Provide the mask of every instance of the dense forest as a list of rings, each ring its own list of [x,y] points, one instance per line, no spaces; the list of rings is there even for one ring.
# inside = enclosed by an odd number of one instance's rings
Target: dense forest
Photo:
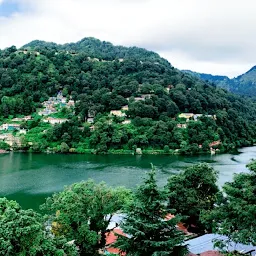
[[[20,124],[29,131],[22,139],[22,145],[23,149],[38,151],[52,150],[56,152],[84,152],[93,150],[97,153],[105,153],[111,151],[133,151],[140,147],[143,151],[158,150],[167,153],[176,150],[186,154],[202,152],[209,152],[210,147],[216,147],[222,151],[253,144],[256,137],[256,106],[252,100],[232,94],[214,85],[189,74],[184,73],[176,69],[166,60],[155,53],[136,47],[129,48],[120,46],[114,46],[110,43],[91,38],[86,38],[76,43],[61,45],[39,41],[34,41],[19,49],[14,46],[0,51],[0,124],[6,123],[10,118],[33,114],[34,119]],[[51,126],[43,122],[41,117],[36,114],[46,100],[56,95],[61,91],[66,98],[74,100],[75,104],[74,110],[63,109],[60,114],[68,119],[68,122]],[[127,104],[128,108],[123,116],[109,116],[111,110],[120,110]],[[182,113],[189,113],[200,114],[200,118],[188,120],[178,116]],[[93,126],[87,122],[88,118],[93,118]]]

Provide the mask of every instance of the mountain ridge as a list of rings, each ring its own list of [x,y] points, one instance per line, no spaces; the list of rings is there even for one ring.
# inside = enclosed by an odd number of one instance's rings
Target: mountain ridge
[[[218,86],[227,90],[234,93],[251,97],[255,97],[256,95],[256,66],[254,66],[246,72],[245,73],[233,78],[230,78],[226,76],[222,76],[209,74],[200,73],[189,70],[181,70],[184,72],[194,76],[202,79],[206,81],[214,83]]]

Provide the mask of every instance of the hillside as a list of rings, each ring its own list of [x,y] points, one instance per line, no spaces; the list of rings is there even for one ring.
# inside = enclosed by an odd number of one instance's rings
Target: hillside
[[[130,48],[118,46],[92,38],[86,38],[76,43],[61,45],[39,41],[34,41],[19,49],[14,46],[0,51],[0,111],[2,124],[11,123],[15,117],[20,118],[20,127],[27,131],[19,145],[25,149],[36,151],[50,150],[57,152],[84,152],[94,150],[97,154],[112,151],[133,151],[137,148],[141,148],[145,152],[153,150],[163,151],[167,153],[173,150],[178,150],[182,153],[197,153],[203,151],[209,151],[211,147],[227,150],[240,146],[252,144],[255,140],[256,130],[255,126],[256,114],[255,104],[249,100],[227,92],[198,78],[175,69],[168,61],[162,58],[156,53],[135,47]],[[32,115],[32,120],[26,120],[24,115]],[[187,116],[182,112],[197,114]]]
[[[203,80],[215,83],[216,85],[229,91],[237,94],[249,96],[256,96],[256,66],[254,66],[247,72],[235,78],[231,79],[225,76],[215,76],[215,75],[199,73],[188,70],[184,70],[184,72],[199,78]]]

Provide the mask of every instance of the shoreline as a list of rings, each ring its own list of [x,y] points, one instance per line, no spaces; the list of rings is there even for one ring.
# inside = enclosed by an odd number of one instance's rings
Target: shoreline
[[[178,149],[174,150],[169,150],[169,152],[164,152],[164,150],[152,150],[154,149],[146,150],[141,150],[140,154],[135,152],[137,151],[131,150],[110,150],[107,152],[98,152],[97,153],[95,149],[87,149],[82,152],[78,152],[74,151],[70,152],[55,152],[48,150],[40,152],[33,151],[29,150],[4,150],[0,149],[0,154],[5,154],[13,152],[16,153],[31,153],[58,154],[64,155],[67,154],[69,155],[74,154],[82,154],[89,155],[87,154],[98,155],[167,155],[165,156],[171,155],[169,156],[178,155],[184,155],[191,156],[204,155],[208,155],[222,154],[230,152],[238,152],[239,147],[237,149],[229,151],[222,151],[218,150],[212,154],[211,151],[205,152],[201,151],[195,154],[190,153],[186,154],[182,154]]]

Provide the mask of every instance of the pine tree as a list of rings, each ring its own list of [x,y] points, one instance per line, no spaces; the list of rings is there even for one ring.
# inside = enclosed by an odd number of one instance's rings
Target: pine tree
[[[166,193],[157,187],[154,167],[152,171],[147,174],[148,176],[142,185],[138,187],[134,195],[134,199],[129,206],[127,210],[127,215],[121,227],[127,236],[118,235],[118,239],[115,246],[128,255],[139,256],[152,255],[156,256],[169,255],[182,256],[187,253],[186,247],[183,244],[184,238],[184,234],[178,230],[176,226],[179,220],[178,216],[169,220],[165,219],[168,213],[166,198]]]

